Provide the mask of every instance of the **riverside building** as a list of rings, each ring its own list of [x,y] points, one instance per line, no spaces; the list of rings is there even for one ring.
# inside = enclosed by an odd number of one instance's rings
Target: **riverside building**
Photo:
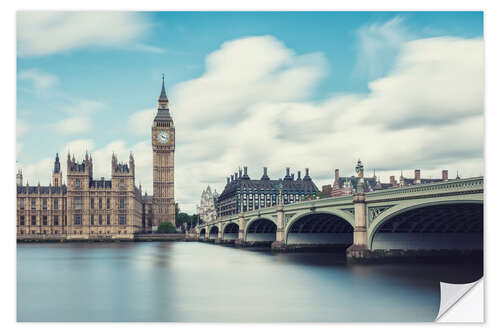
[[[251,179],[248,175],[246,166],[242,169],[227,178],[227,182],[223,191],[219,196],[217,202],[217,216],[226,216],[248,211],[275,206],[278,203],[280,191],[282,191],[284,204],[295,203],[317,195],[318,189],[310,177],[308,168],[305,169],[305,175],[302,179],[300,170],[298,171],[296,179],[294,174],[290,174],[290,168],[286,168],[286,173],[284,179],[271,180],[267,174],[267,167],[263,167],[263,176],[259,179]]]

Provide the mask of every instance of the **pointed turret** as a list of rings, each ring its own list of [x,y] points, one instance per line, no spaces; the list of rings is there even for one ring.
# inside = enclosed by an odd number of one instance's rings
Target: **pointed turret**
[[[134,157],[132,151],[130,151],[129,160],[129,167],[131,171],[133,176],[135,177],[135,162]]]
[[[55,173],[59,173],[60,171],[60,163],[58,153],[56,153],[56,157],[55,159],[53,172]]]
[[[154,121],[168,121],[172,120],[169,110],[168,99],[165,88],[164,79],[164,75],[162,78],[162,87],[159,99],[158,100],[158,111],[155,117]]]
[[[71,161],[70,152],[68,149],[67,160],[67,171],[71,170]]]
[[[16,176],[16,182],[17,186],[22,186],[23,184],[23,178],[22,171],[23,170],[19,169]]]
[[[164,82],[164,75],[162,75],[162,86],[161,93],[159,99],[159,101],[164,101],[168,103],[168,96],[167,98]]]
[[[53,173],[52,177],[52,181],[55,187],[57,187],[61,186],[62,180],[62,176],[59,158],[58,153],[56,153],[56,157],[55,159]]]

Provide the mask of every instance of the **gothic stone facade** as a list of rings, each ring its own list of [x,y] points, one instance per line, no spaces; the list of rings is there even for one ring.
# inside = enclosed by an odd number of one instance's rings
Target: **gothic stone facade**
[[[216,190],[212,193],[210,186],[207,186],[207,189],[202,192],[200,203],[197,207],[197,213],[202,221],[208,223],[215,221],[217,217],[216,204],[218,198],[218,194]]]
[[[17,187],[17,200],[18,212],[17,235],[65,235],[67,239],[78,238],[98,238],[102,237],[115,238],[132,238],[135,233],[141,232],[144,228],[142,221],[142,206],[141,191],[135,185],[135,172],[134,157],[130,155],[128,164],[118,162],[116,157],[113,153],[111,164],[112,168],[112,180],[93,180],[93,164],[92,157],[86,154],[85,159],[80,163],[71,158],[68,153],[67,164],[67,184],[63,184],[58,155],[55,161],[52,182],[49,186],[22,186],[22,177]]]
[[[175,130],[168,108],[168,100],[163,82],[159,103],[158,112],[152,127],[153,168],[154,196],[142,195],[141,186],[135,187],[135,162],[132,154],[130,154],[128,163],[119,163],[116,156],[112,154],[111,165],[111,179],[93,179],[93,158],[87,154],[81,164],[68,154],[67,161],[67,183],[64,184],[58,154],[55,160],[51,184],[47,186],[32,186],[23,184],[22,171],[17,174],[17,236],[63,235],[67,239],[90,239],[94,238],[131,239],[135,233],[150,232],[153,227],[164,221],[175,223],[175,208],[173,187],[174,167]]]

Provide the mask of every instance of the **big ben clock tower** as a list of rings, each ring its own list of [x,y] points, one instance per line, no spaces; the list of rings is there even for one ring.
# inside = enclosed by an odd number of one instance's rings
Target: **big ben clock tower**
[[[174,162],[175,140],[175,127],[169,109],[168,100],[165,89],[163,77],[161,93],[158,102],[158,110],[153,122],[152,131],[153,167],[153,226],[157,226],[163,222],[171,222],[175,227],[175,211],[174,188]]]

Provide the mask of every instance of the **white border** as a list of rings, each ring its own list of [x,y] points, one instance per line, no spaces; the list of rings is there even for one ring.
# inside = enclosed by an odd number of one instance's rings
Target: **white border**
[[[241,3],[226,0],[161,2],[144,0],[140,1],[120,0],[113,3],[94,0],[88,0],[81,3],[57,0],[34,1],[22,0],[14,2],[3,1],[0,20],[3,46],[1,54],[2,75],[0,88],[2,100],[2,109],[1,135],[3,144],[1,169],[3,178],[2,184],[2,230],[2,248],[3,268],[1,276],[2,294],[0,311],[3,331],[48,330],[55,332],[79,332],[100,327],[109,332],[124,332],[135,331],[143,326],[149,331],[162,331],[166,330],[216,332],[226,331],[253,332],[257,330],[286,330],[290,333],[313,329],[322,332],[330,332],[334,329],[364,330],[390,332],[432,330],[472,331],[481,328],[476,325],[440,324],[261,324],[238,325],[234,324],[205,325],[199,324],[16,324],[16,289],[15,224],[11,221],[15,221],[15,121],[16,93],[15,74],[16,70],[15,11],[28,9],[85,10],[97,9],[106,10],[299,10],[404,10],[408,11],[421,10],[484,10],[486,62],[486,92],[485,105],[486,115],[485,174],[486,180],[485,257],[486,261],[485,272],[488,293],[485,317],[486,327],[491,328],[498,325],[498,315],[494,315],[498,310],[495,304],[499,281],[497,260],[498,242],[493,235],[500,235],[499,228],[500,221],[498,212],[494,211],[494,206],[498,204],[500,184],[497,167],[500,163],[498,153],[500,108],[498,103],[499,89],[499,26],[500,18],[497,1],[467,1],[461,0],[446,1],[430,0],[408,1],[370,0],[337,2],[327,1],[275,1],[255,0],[251,2]],[[491,313],[488,309],[495,309]]]

